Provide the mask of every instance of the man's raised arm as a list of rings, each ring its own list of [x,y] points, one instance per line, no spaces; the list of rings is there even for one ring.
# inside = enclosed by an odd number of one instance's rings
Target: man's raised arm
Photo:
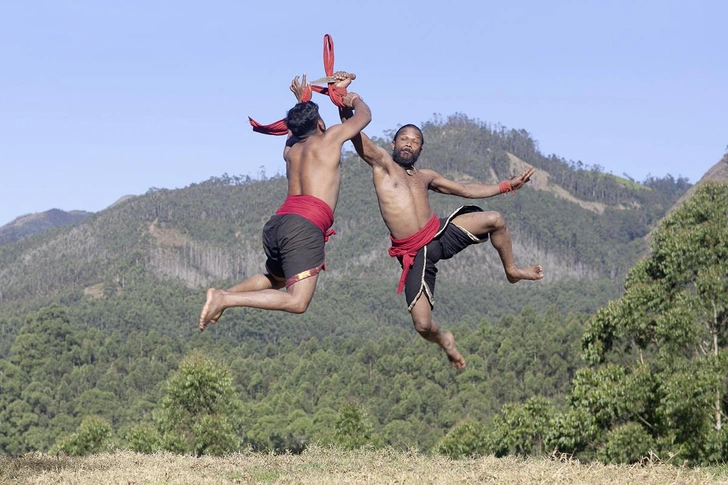
[[[372,142],[370,138],[362,131],[361,131],[351,139],[357,153],[365,162],[371,166],[373,166],[381,164],[387,155],[386,151]],[[350,108],[340,108],[339,112],[342,122],[345,122],[353,116],[354,114]]]
[[[346,108],[340,108],[340,112],[345,109],[352,115],[345,119],[343,117],[340,130],[343,141],[350,140],[358,136],[361,131],[371,122],[372,114],[369,107],[357,93],[353,92],[349,92],[341,99]]]
[[[299,82],[299,76],[294,77],[289,88],[296,98],[297,103],[301,103],[308,90],[308,94],[310,97],[310,85],[307,80],[305,72]],[[298,140],[292,133],[289,129],[283,154],[285,160],[289,150]]]
[[[342,123],[331,127],[326,132],[327,138],[335,137],[336,141],[343,145],[344,142],[351,139],[370,123],[372,116],[370,108],[361,98],[356,92],[347,92],[341,99],[344,108],[339,107],[340,113],[342,109],[348,110],[352,114],[346,120],[342,118]],[[336,88],[344,90],[351,84],[352,80],[356,78],[355,74],[342,71],[337,71],[332,76]]]

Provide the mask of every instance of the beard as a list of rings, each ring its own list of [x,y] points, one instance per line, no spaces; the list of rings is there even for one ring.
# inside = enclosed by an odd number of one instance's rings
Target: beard
[[[393,150],[392,157],[394,161],[405,169],[410,168],[414,165],[417,160],[419,156],[419,152],[416,153],[408,150],[398,149],[400,150]]]

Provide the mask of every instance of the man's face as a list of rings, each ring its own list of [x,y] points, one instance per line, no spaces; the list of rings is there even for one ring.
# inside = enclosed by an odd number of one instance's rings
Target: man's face
[[[417,160],[422,150],[422,140],[419,133],[416,129],[407,127],[401,131],[392,143],[392,157],[394,161],[405,168],[409,168],[413,166]]]

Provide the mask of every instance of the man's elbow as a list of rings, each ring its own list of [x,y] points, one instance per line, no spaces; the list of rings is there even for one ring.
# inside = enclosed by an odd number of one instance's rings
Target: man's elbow
[[[367,110],[368,111],[362,112],[360,112],[361,116],[362,124],[363,122],[364,126],[368,125],[371,121],[372,120],[372,116],[371,112]]]

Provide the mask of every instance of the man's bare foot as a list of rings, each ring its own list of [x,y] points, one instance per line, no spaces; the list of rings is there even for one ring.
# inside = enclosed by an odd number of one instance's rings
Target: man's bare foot
[[[452,366],[456,368],[461,369],[465,367],[466,363],[463,357],[455,347],[454,337],[451,332],[445,332],[441,334],[441,342],[440,344],[446,353],[449,360]]]
[[[506,274],[507,278],[510,283],[514,284],[521,280],[531,280],[531,281],[543,279],[544,276],[542,267],[540,265],[536,265],[531,267],[525,268],[515,268],[511,270],[506,270]]]
[[[224,312],[224,310],[222,310],[216,314],[208,323],[211,324],[215,324],[220,318]]]
[[[215,323],[220,317],[224,309],[221,306],[222,291],[212,288],[207,290],[206,302],[201,313],[198,326],[200,331],[204,331],[204,330],[208,324]]]

